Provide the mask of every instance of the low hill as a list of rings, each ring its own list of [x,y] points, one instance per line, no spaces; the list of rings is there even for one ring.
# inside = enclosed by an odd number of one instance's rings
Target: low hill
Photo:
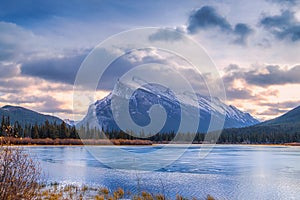
[[[44,123],[47,119],[50,123],[54,123],[54,122],[58,123],[62,123],[62,120],[59,118],[54,116],[46,115],[18,106],[15,106],[7,105],[0,108],[0,116],[2,120],[2,116],[9,117],[10,119],[10,123],[13,124],[16,122],[14,121],[18,121],[20,125],[24,127],[26,123],[27,124],[32,124],[32,125],[36,124],[40,125]]]
[[[300,127],[300,106],[298,106],[290,111],[274,119],[266,121],[257,125],[258,126],[294,126]]]
[[[300,106],[274,119],[266,121],[256,125],[242,128],[238,128],[224,129],[219,139],[219,143],[250,143],[263,144],[268,143],[275,144],[279,144],[295,142],[300,142]]]

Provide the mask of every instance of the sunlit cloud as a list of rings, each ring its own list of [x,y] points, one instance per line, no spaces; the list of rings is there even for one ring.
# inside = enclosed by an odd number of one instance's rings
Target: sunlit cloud
[[[0,105],[10,104],[23,106],[41,112],[56,115],[62,118],[82,118],[86,112],[85,108],[77,111],[73,110],[73,86],[76,74],[82,62],[91,50],[100,42],[106,38],[121,31],[148,26],[168,27],[178,31],[179,35],[165,28],[148,38],[154,42],[162,41],[173,42],[181,39],[180,34],[186,34],[204,47],[216,65],[223,79],[227,95],[227,103],[234,105],[240,109],[248,112],[260,119],[267,119],[275,117],[300,104],[297,93],[300,87],[299,78],[300,74],[299,59],[300,46],[299,39],[300,22],[299,13],[299,0],[273,0],[244,2],[218,1],[179,1],[147,2],[135,1],[131,4],[120,1],[110,1],[88,2],[81,0],[72,3],[62,2],[57,0],[48,2],[43,1],[33,4],[13,0],[3,3],[4,8],[0,14]],[[134,66],[149,62],[155,62],[172,66],[175,70],[188,78],[191,83],[198,87],[200,93],[205,93],[205,84],[194,70],[181,60],[172,55],[153,49],[134,51],[117,59],[105,73],[99,83],[93,100],[102,98],[108,94],[118,79]],[[81,12],[76,11],[77,7],[81,7]],[[165,73],[162,69],[159,73]]]

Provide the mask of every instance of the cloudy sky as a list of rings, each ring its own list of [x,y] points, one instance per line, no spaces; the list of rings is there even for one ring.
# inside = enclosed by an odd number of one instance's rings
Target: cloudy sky
[[[176,29],[197,41],[208,53],[222,76],[226,90],[228,104],[232,104],[244,111],[249,112],[258,119],[263,120],[275,117],[300,104],[299,94],[300,84],[300,2],[296,0],[266,0],[242,1],[218,0],[200,1],[162,0],[158,1],[122,0],[77,0],[71,1],[51,0],[11,0],[0,3],[0,106],[10,104],[23,106],[40,112],[57,115],[62,118],[72,118],[73,86],[77,71],[87,54],[98,44],[110,36],[129,29],[145,27],[159,27]],[[100,87],[97,94],[99,99],[108,94],[110,87]],[[107,79],[101,84],[110,86],[112,79]],[[75,118],[80,118],[85,113],[75,112]],[[122,65],[126,66],[127,60],[123,59]]]

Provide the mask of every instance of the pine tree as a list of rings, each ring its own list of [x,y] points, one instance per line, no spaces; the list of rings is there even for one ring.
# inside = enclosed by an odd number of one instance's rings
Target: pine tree
[[[39,136],[38,125],[36,124],[32,127],[31,132],[31,134],[32,138],[36,139],[40,137]]]
[[[2,118],[0,130],[0,136],[4,136],[5,124],[5,119],[3,114],[2,117]]]
[[[66,138],[67,128],[66,123],[63,121],[60,126],[59,134],[59,138],[63,139]]]

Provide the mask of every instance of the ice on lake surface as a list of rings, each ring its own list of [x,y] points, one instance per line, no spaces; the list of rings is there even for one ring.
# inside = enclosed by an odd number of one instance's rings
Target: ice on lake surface
[[[135,192],[144,190],[155,193],[164,193],[172,199],[176,193],[188,197],[204,197],[208,194],[221,199],[300,199],[300,147],[270,146],[222,145],[217,145],[205,158],[201,159],[198,154],[201,150],[201,145],[192,145],[186,150],[184,154],[171,164],[154,171],[124,170],[118,170],[100,162],[83,146],[45,146],[27,147],[25,148],[39,160],[49,182],[58,182],[64,184],[85,184],[95,186],[103,186],[113,189],[120,187]],[[147,165],[147,153],[159,150],[163,146],[125,146],[119,148],[130,153],[139,154],[143,154],[145,158],[142,163],[135,163],[138,165]],[[110,159],[112,163],[118,155],[112,155],[111,151],[112,146],[96,146],[88,148],[95,148],[96,151],[105,152],[106,162]],[[171,156],[184,147],[179,145],[169,145],[168,148]],[[124,158],[121,165],[133,164]],[[158,159],[169,159],[167,155],[164,155]]]

